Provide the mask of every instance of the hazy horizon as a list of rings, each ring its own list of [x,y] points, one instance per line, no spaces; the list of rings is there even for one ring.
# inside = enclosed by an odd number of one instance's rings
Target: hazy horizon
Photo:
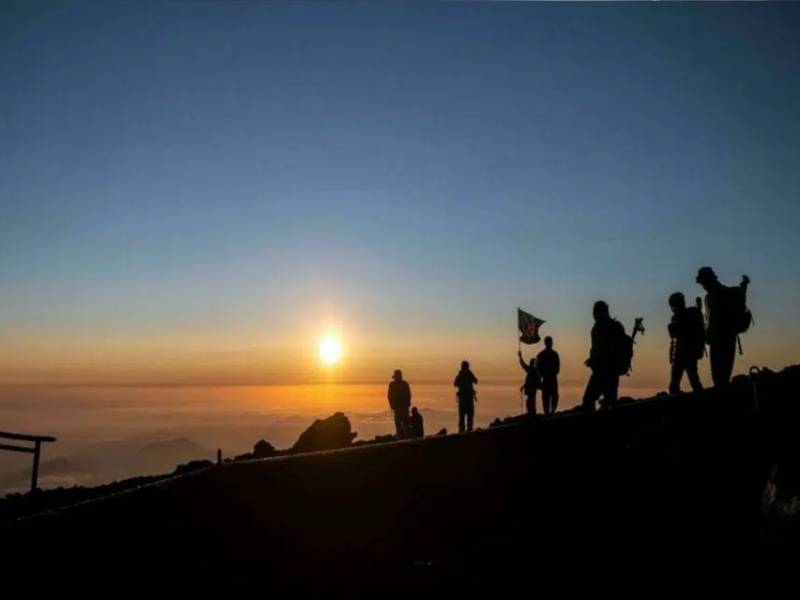
[[[359,441],[393,433],[394,425],[386,400],[386,387],[384,383],[363,385],[327,384],[275,386],[79,386],[0,386],[0,420],[3,430],[56,436],[56,444],[44,444],[40,484],[41,488],[76,485],[96,485],[134,476],[171,472],[178,464],[197,459],[215,460],[218,447],[226,458],[251,451],[255,442],[264,438],[279,449],[289,448],[313,420],[341,411],[348,416]],[[434,434],[443,428],[456,432],[457,415],[452,385],[412,383],[413,401],[425,417],[426,434]],[[520,414],[519,382],[500,384],[480,384],[475,425],[485,427],[495,419]],[[28,489],[30,474],[30,455],[0,452],[0,494]],[[577,405],[583,387],[562,385],[561,409],[567,409]],[[623,392],[648,395],[656,390],[633,390],[623,385]],[[147,452],[155,444],[159,449]]]

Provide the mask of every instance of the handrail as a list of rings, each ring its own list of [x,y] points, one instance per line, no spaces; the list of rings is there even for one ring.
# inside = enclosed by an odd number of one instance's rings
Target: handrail
[[[13,440],[33,442],[34,447],[0,444],[0,450],[28,453],[34,454],[31,481],[31,491],[37,490],[39,465],[41,446],[42,442],[55,442],[57,438],[50,436],[38,436],[6,432],[0,431],[0,438]]]
[[[13,439],[13,440],[30,441],[34,442],[38,441],[43,442],[55,442],[57,438],[50,436],[39,436],[6,432],[0,431],[0,438]]]

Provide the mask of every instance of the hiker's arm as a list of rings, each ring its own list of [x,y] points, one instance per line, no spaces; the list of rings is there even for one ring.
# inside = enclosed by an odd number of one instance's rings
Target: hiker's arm
[[[673,317],[672,323],[671,321],[668,325],[668,332],[670,337],[673,338],[677,337],[678,333],[678,327],[677,323]]]
[[[527,373],[528,371],[528,367],[523,360],[521,352],[518,353],[519,361],[520,365],[525,372]]]
[[[558,354],[556,354],[555,357],[555,374],[559,374],[560,372],[560,358]]]
[[[474,384],[478,384],[478,380],[474,373],[471,373],[472,380]]]

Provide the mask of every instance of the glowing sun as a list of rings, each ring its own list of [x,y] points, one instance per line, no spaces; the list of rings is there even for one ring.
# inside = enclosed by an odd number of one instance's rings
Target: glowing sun
[[[322,339],[319,348],[319,355],[321,360],[325,365],[332,366],[339,362],[342,356],[342,343],[333,335],[328,335]]]

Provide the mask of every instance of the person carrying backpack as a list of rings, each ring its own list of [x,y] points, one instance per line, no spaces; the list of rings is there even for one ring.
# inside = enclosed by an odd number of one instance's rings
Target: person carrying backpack
[[[712,268],[707,266],[699,269],[696,280],[706,291],[707,328],[706,333],[706,340],[710,348],[709,355],[712,379],[715,386],[727,384],[730,380],[733,370],[738,336],[748,330],[753,317],[746,304],[746,295],[750,279],[744,274],[738,287],[729,287],[721,284]]]
[[[590,356],[585,362],[592,372],[584,394],[582,404],[585,410],[595,411],[597,401],[602,397],[604,406],[610,406],[616,402],[618,395],[619,377],[630,369],[630,359],[632,355],[632,340],[626,333],[622,324],[611,317],[608,304],[601,300],[594,303],[593,312],[595,323],[591,331],[591,345]]]
[[[693,391],[697,392],[703,389],[698,373],[698,361],[704,356],[705,338],[703,317],[699,308],[695,306],[687,308],[684,295],[677,291],[669,297],[669,305],[673,313],[671,321],[668,325],[668,331],[671,338],[671,350],[670,354],[671,370],[671,377],[669,387],[669,394],[679,394],[681,380],[685,371]]]

